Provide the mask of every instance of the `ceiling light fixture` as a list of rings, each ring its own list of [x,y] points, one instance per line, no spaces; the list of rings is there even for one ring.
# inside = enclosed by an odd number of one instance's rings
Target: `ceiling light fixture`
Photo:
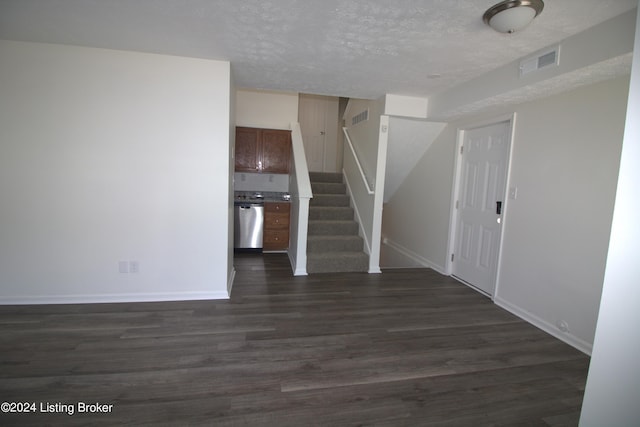
[[[540,14],[544,7],[543,0],[505,0],[493,6],[486,11],[483,16],[483,21],[497,31],[503,33],[512,33],[524,29],[536,16]]]

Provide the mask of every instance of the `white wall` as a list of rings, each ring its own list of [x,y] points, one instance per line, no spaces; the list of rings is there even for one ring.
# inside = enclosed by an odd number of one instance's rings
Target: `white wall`
[[[0,141],[0,303],[119,301],[216,298],[226,298],[230,272],[228,240],[231,208],[229,196],[230,164],[230,64],[226,62],[56,45],[0,41]],[[119,273],[119,261],[138,261],[139,273]]]
[[[298,122],[298,94],[296,93],[265,91],[245,89],[238,89],[236,92],[236,126],[289,130],[292,123]]]
[[[375,185],[380,118],[384,111],[384,98],[377,100],[371,100],[351,99],[344,117],[346,126],[365,173],[370,184]],[[352,126],[352,118],[369,108],[369,119]],[[345,150],[349,149],[345,146]]]
[[[446,126],[446,123],[424,121],[400,117],[390,117],[387,157],[387,166],[385,180],[384,202],[388,202],[409,173],[415,166]]]
[[[604,270],[620,151],[629,78],[621,78],[584,87],[568,92],[503,110],[500,115],[516,111],[517,117],[515,129],[510,185],[518,188],[518,199],[506,201],[503,255],[494,301],[588,353],[592,343]],[[409,265],[416,261],[440,270],[447,258],[447,241],[456,137],[456,129],[489,119],[493,116],[476,115],[451,124],[439,136],[385,207],[383,234],[400,248],[409,250]],[[561,333],[556,325],[560,320],[568,323],[569,333]]]
[[[590,86],[519,107],[515,130],[510,187],[517,187],[517,200],[507,200],[502,263],[495,300],[517,310],[551,332],[559,334],[586,352],[591,351],[604,272],[624,125],[628,77]],[[558,328],[559,322],[566,322],[570,330],[563,334]]]
[[[580,427],[597,427],[602,426],[621,427],[637,425],[640,418],[640,392],[638,386],[640,382],[640,334],[637,329],[640,324],[640,264],[637,257],[640,252],[640,224],[637,219],[640,208],[638,193],[640,186],[640,116],[640,42],[640,26],[638,24],[635,39],[635,49],[628,102],[627,116],[611,237],[592,357],[588,376],[580,421]],[[640,11],[636,19],[640,25]]]
[[[378,156],[378,150],[380,118],[385,104],[379,100],[366,100],[350,99],[344,119],[349,135],[368,182],[376,191],[376,167]],[[368,194],[367,189],[346,141],[344,142],[343,167],[351,195],[351,201],[356,211],[357,220],[361,228],[361,234],[365,241],[365,250],[369,253],[373,244],[372,239],[372,230],[374,219],[374,195]],[[369,108],[369,119],[352,126],[352,117],[360,113]]]
[[[447,245],[449,234],[451,189],[453,184],[454,155],[456,136],[455,126],[446,126],[432,143],[425,134],[423,143],[430,146],[388,202],[384,205],[382,235],[389,240],[384,247],[385,255],[382,259],[381,266],[387,268],[413,267],[418,263],[444,273],[446,269]],[[403,122],[394,119],[391,125],[396,127],[401,126]],[[406,256],[398,257],[398,251]]]

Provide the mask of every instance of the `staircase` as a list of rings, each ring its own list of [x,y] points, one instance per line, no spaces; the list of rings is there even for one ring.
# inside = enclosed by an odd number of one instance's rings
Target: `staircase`
[[[309,208],[309,216],[307,250],[307,272],[311,274],[316,273],[341,272],[368,272],[368,255],[363,252],[363,240],[358,234],[359,225],[354,219],[354,212],[350,205],[350,201],[341,173],[328,173],[310,172],[310,178],[313,195]]]

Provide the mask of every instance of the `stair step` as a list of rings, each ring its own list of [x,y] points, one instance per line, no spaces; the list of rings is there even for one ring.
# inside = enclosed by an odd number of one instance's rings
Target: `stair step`
[[[343,177],[342,173],[338,173],[316,172],[309,172],[310,182],[326,182],[343,183]]]
[[[350,202],[349,196],[345,194],[314,194],[310,202],[310,206],[349,206]]]
[[[313,194],[346,194],[346,185],[342,183],[316,183],[312,182],[311,185]]]
[[[309,220],[308,227],[308,236],[317,235],[357,235],[358,231],[358,223],[352,220]]]
[[[354,219],[354,211],[350,204],[350,198],[346,193],[346,187],[341,173],[332,173],[310,172],[310,177],[313,194],[310,204],[307,243],[307,272],[311,274],[318,273],[347,272],[368,272],[369,256],[363,252],[364,241],[358,234],[359,225]]]
[[[307,254],[307,272],[312,273],[348,272],[368,272],[368,256],[363,252],[324,252],[322,253],[313,253]]]
[[[308,236],[307,245],[307,253],[333,252],[356,251],[363,251],[363,239],[357,235],[342,235],[338,236],[332,235],[314,235]]]
[[[310,206],[309,215],[310,220],[354,220],[354,212],[353,208],[349,207],[339,206],[341,207],[331,206]]]

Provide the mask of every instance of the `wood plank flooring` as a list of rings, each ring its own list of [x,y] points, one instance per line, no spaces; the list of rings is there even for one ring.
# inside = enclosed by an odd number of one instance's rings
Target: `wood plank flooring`
[[[285,254],[236,254],[237,275],[230,301],[216,301],[0,307],[0,401],[35,402],[40,413],[40,404],[73,405],[74,414],[54,413],[0,414],[0,425],[71,425],[342,426],[577,426],[589,361],[588,357],[494,305],[489,299],[451,279],[426,269],[386,270],[380,275],[348,273],[293,277]],[[77,413],[77,402],[114,405],[108,413]]]

